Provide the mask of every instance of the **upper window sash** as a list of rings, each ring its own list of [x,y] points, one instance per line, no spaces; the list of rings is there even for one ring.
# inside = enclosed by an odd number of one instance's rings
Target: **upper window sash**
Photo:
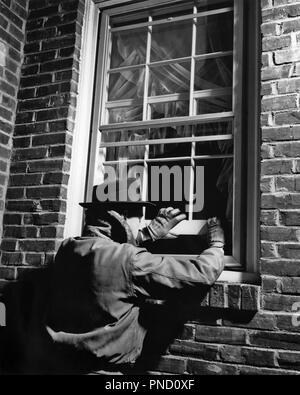
[[[232,85],[224,88],[208,89],[197,90],[194,85],[195,81],[195,68],[200,60],[209,59],[215,59],[219,57],[232,56],[235,50],[198,54],[196,52],[196,40],[198,17],[228,13],[233,11],[235,7],[225,7],[218,9],[202,12],[197,12],[197,8],[194,5],[192,14],[171,18],[167,18],[153,21],[150,16],[147,22],[140,24],[134,24],[113,28],[110,27],[110,17],[116,14],[120,16],[123,7],[115,9],[104,11],[102,17],[102,25],[107,27],[105,35],[102,31],[100,37],[101,41],[100,48],[100,53],[106,53],[106,64],[103,64],[105,70],[102,83],[102,109],[99,121],[99,130],[116,130],[126,128],[136,129],[142,127],[154,127],[166,124],[173,125],[180,125],[187,121],[192,124],[233,118],[235,112],[233,106],[231,112],[230,110],[208,114],[201,114],[197,115],[196,111],[197,105],[197,99],[201,98],[225,95],[232,95]],[[169,23],[173,24],[181,20],[190,20],[194,20],[193,26],[192,47],[190,56],[182,58],[172,59],[166,59],[159,61],[150,61],[151,43],[152,30],[153,26]],[[111,52],[111,35],[113,31],[133,30],[131,29],[148,26],[147,48],[146,49],[145,63],[114,68],[109,67]],[[151,96],[148,91],[149,81],[149,76],[154,67],[176,64],[187,60],[190,62],[190,91],[186,94],[173,94],[155,96]],[[139,100],[135,99],[127,100],[109,100],[108,95],[108,80],[113,73],[129,70],[139,70],[143,69],[144,74],[144,97]],[[151,119],[150,105],[154,103],[163,103],[177,100],[185,100],[189,102],[189,110],[187,115],[169,118]],[[125,107],[133,104],[143,106],[143,115],[140,120],[116,122],[112,123],[108,122],[108,109]],[[149,6],[153,7],[155,2],[145,2],[140,5]],[[128,11],[128,6],[123,9]]]

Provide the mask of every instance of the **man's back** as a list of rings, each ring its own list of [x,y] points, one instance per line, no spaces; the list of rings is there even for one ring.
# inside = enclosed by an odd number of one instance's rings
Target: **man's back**
[[[132,286],[130,266],[135,248],[128,244],[120,244],[104,238],[78,238],[65,240],[57,255],[51,271],[51,287],[46,322],[47,330],[54,342],[75,347],[76,349],[88,351],[107,362],[112,363],[122,363],[134,362],[141,349],[145,331],[138,323],[139,308],[134,304],[134,291]]]

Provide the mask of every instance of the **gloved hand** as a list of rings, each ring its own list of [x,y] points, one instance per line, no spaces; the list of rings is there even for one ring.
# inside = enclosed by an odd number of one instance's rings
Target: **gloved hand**
[[[159,239],[173,239],[178,237],[169,231],[173,228],[183,220],[186,219],[186,215],[182,213],[179,209],[175,209],[172,207],[168,207],[170,208],[165,208],[161,209],[156,217],[151,222],[148,226],[140,231],[137,239],[138,245],[145,241],[151,239],[155,241]]]
[[[210,247],[214,247],[223,248],[225,243],[225,238],[223,229],[222,229],[220,220],[218,218],[214,217],[207,220],[208,234],[208,243]]]

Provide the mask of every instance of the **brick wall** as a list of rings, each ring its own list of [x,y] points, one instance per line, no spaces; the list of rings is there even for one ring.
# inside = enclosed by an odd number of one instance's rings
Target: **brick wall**
[[[2,220],[5,203],[5,199],[12,145],[12,137],[14,126],[17,102],[17,96],[19,84],[21,67],[23,59],[23,53],[28,0],[1,0],[0,3],[0,225],[0,234],[2,234]]]
[[[300,82],[300,3],[292,0],[262,0],[262,109],[261,120],[262,132],[261,169],[261,252],[260,269],[262,277],[262,287],[236,284],[216,284],[200,306],[190,306],[193,316],[157,364],[155,370],[163,373],[218,374],[295,374],[300,372],[300,328],[292,313],[293,303],[299,301],[300,285],[300,111],[299,104]],[[65,219],[66,199],[74,123],[79,64],[83,1],[43,0],[30,0],[26,32],[25,58],[23,64],[8,190],[7,194],[0,274],[0,278],[13,279],[26,267],[45,265],[49,262],[62,236]],[[163,321],[169,314],[159,313],[150,317],[163,329]],[[175,312],[179,316],[192,313],[184,308]]]
[[[18,107],[14,132],[12,156],[3,227],[3,238],[1,246],[3,276],[9,279],[18,275],[18,266],[38,266],[46,264],[51,260],[63,235],[63,227],[65,220],[67,186],[69,175],[72,138],[74,124],[81,38],[81,28],[84,9],[82,1],[33,0],[29,1],[29,10],[26,28],[26,40],[18,100]]]

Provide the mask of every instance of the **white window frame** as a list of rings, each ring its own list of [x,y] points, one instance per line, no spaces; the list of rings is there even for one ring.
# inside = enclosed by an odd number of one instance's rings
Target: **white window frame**
[[[65,237],[79,235],[82,228],[82,209],[78,207],[78,201],[91,200],[91,191],[94,179],[94,173],[91,164],[96,164],[96,149],[91,149],[88,156],[88,150],[86,146],[87,136],[87,126],[91,121],[91,129],[98,132],[91,133],[89,147],[99,147],[100,140],[99,125],[100,112],[103,107],[103,97],[99,94],[106,69],[104,62],[109,58],[98,52],[97,69],[103,72],[97,74],[95,84],[94,105],[91,105],[93,98],[93,88],[96,54],[97,30],[101,13],[100,36],[104,41],[108,32],[108,18],[116,12],[116,8],[109,8],[115,6],[125,4],[124,10],[129,11],[137,8],[137,2],[141,8],[146,7],[149,1],[125,1],[111,0],[109,1],[95,1],[87,2],[85,16],[85,27],[83,33],[83,51],[80,78],[79,98],[73,148],[73,157],[71,165],[71,174],[68,195],[67,218],[65,232]],[[219,281],[242,282],[257,282],[256,267],[257,235],[255,219],[253,217],[251,226],[246,229],[251,231],[251,237],[247,239],[247,249],[246,270],[225,270]],[[243,42],[240,38],[242,26],[235,21],[242,19],[243,7],[243,0],[234,0],[236,5],[234,15],[235,24],[234,41],[234,67],[242,68],[243,53],[242,52]],[[234,110],[237,115],[234,119],[236,131],[241,128],[242,122],[240,116],[241,112],[242,100],[233,100]],[[166,4],[174,4],[182,2],[182,0],[152,0],[151,6],[156,4],[160,6]],[[248,217],[252,217],[257,210],[257,204],[253,198],[251,206],[247,205]],[[241,242],[235,240],[239,237],[238,232],[233,231],[233,245],[240,246]],[[240,146],[240,133],[234,133],[235,147]],[[241,196],[235,196],[234,207],[241,206]],[[241,177],[242,168],[235,163],[235,174]],[[252,177],[247,176],[253,182],[248,182],[248,187],[257,187]],[[237,76],[240,70],[235,70],[233,74]],[[239,256],[240,250],[234,252],[235,256]],[[89,166],[84,158],[89,157]],[[92,107],[99,110],[92,113]],[[83,180],[78,189],[79,179]],[[158,120],[159,127],[163,123]],[[237,266],[234,261],[232,266]],[[242,97],[242,91],[238,93]],[[230,257],[227,261],[230,265]],[[255,149],[251,151],[257,153]],[[234,157],[237,158],[237,152]],[[81,163],[78,162],[81,157]]]

